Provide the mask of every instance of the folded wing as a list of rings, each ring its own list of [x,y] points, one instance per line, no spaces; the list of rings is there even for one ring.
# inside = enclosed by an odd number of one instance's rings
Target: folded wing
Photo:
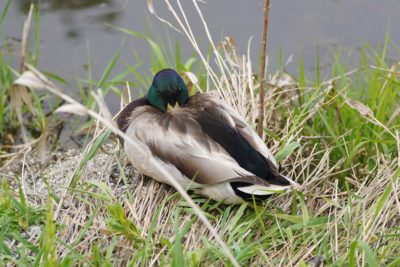
[[[149,112],[142,113],[136,120],[132,122],[128,132],[135,134],[135,138],[147,146],[150,150],[153,156],[165,162],[174,166],[187,177],[200,184],[208,184],[208,185],[232,181],[237,181],[268,186],[268,182],[258,177],[240,166],[236,161],[223,147],[210,137],[203,132],[200,124],[196,119],[196,115],[189,112],[182,113],[178,110],[177,112],[160,114],[153,114]]]

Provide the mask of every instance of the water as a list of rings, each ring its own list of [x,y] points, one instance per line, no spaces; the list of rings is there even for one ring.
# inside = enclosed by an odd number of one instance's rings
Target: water
[[[352,65],[357,66],[360,47],[366,44],[376,45],[384,42],[387,30],[395,44],[400,45],[400,32],[397,27],[400,23],[400,1],[396,0],[324,0],[304,0],[300,1],[272,0],[268,34],[269,70],[275,70],[278,65],[278,52],[281,47],[285,59],[292,55],[294,60],[289,68],[295,73],[300,53],[307,71],[313,73],[315,68],[316,56],[319,50],[322,69],[328,75],[332,54],[339,49]],[[94,79],[99,79],[110,60],[121,44],[124,34],[109,25],[127,28],[137,32],[150,33],[166,41],[168,36],[171,41],[179,40],[184,58],[192,54],[193,50],[189,43],[179,34],[167,28],[148,12],[146,1],[121,0],[43,0],[40,24],[40,53],[39,68],[55,73],[69,81],[74,81],[79,77],[86,77],[88,53],[90,51],[93,63]],[[234,37],[240,52],[246,53],[249,38],[253,37],[251,48],[255,69],[257,69],[262,28],[263,0],[241,1],[226,0],[212,1],[208,0],[207,4],[199,3],[215,41],[227,35]],[[128,37],[122,49],[121,57],[113,73],[119,73],[126,68],[126,64],[133,65],[137,63],[135,53],[140,55],[142,62],[138,70],[142,73],[149,73],[150,51],[148,44],[144,40]],[[29,8],[29,0],[13,0],[2,29],[0,44],[20,38],[24,20]],[[193,20],[192,27],[202,46],[204,52],[207,48],[206,36],[191,2],[182,0],[189,17]],[[169,11],[161,1],[154,1],[157,12],[162,16],[170,18]],[[399,55],[394,51],[389,51],[389,57],[400,59]],[[118,109],[118,104],[110,103],[114,112]],[[18,51],[13,55],[14,62],[18,62]],[[0,7],[2,11],[6,0],[1,0]],[[136,79],[131,74],[130,79]]]

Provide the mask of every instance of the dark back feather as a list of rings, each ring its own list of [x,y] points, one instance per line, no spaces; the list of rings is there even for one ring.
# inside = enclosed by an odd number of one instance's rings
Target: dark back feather
[[[203,111],[197,114],[196,119],[201,126],[203,132],[205,133],[223,147],[238,163],[241,167],[272,184],[285,186],[290,184],[290,182],[279,174],[277,167],[254,148],[240,133],[237,129],[231,125],[220,106],[205,105]],[[201,101],[201,97],[199,97],[199,101]],[[193,100],[197,100],[195,97]]]

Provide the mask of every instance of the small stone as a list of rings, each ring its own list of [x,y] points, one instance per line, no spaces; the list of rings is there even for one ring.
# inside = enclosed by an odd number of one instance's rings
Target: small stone
[[[35,225],[34,225],[29,227],[27,233],[30,238],[32,238],[37,237],[41,235],[41,229],[39,226]]]
[[[324,267],[326,262],[325,259],[325,257],[321,256],[315,256],[313,257],[307,262],[309,266],[314,267]]]

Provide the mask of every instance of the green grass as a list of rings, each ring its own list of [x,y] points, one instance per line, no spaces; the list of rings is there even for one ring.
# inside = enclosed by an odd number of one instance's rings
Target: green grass
[[[396,112],[400,107],[400,85],[398,64],[389,65],[386,60],[386,52],[391,44],[388,35],[382,47],[363,47],[358,70],[348,70],[339,53],[333,59],[331,80],[322,80],[317,59],[317,72],[309,74],[299,60],[299,75],[286,88],[270,87],[273,97],[267,101],[269,122],[266,129],[267,141],[287,174],[303,185],[300,190],[272,198],[261,205],[251,203],[234,206],[222,205],[195,195],[191,195],[231,250],[237,262],[244,266],[306,266],[314,257],[322,257],[329,266],[398,266],[400,262],[400,199],[400,162],[400,117]],[[41,165],[37,162],[24,161],[23,154],[14,158],[9,147],[1,147],[2,163],[9,165],[0,169],[0,177],[4,178],[0,194],[0,265],[37,266],[127,266],[171,265],[176,266],[233,266],[228,258],[190,206],[173,189],[143,177],[129,169],[124,160],[121,148],[110,132],[97,129],[87,135],[84,148],[75,157],[71,156]],[[86,107],[97,109],[96,103],[90,93],[100,87],[104,95],[113,94],[120,96],[126,80],[135,80],[129,84],[145,92],[154,71],[171,65],[181,73],[190,71],[197,75],[200,86],[205,87],[207,73],[199,58],[193,56],[185,60],[181,58],[179,45],[172,51],[167,51],[151,37],[122,28],[129,38],[141,38],[149,43],[152,53],[152,72],[142,77],[138,71],[139,65],[127,65],[124,72],[111,76],[120,57],[117,50],[98,81],[93,78],[90,55],[88,59],[88,75],[78,79],[79,96]],[[60,102],[48,93],[29,91],[33,113],[26,103],[22,107],[24,124],[32,138],[40,138],[47,125],[57,124],[62,118],[52,112]],[[0,51],[0,138],[15,146],[10,137],[19,132],[20,124],[15,113],[10,107],[10,89],[17,73]],[[34,51],[29,54],[28,62],[35,63],[38,58],[39,30],[34,30]],[[45,74],[64,86],[69,86],[58,74]],[[86,118],[81,128],[95,128],[95,121]],[[42,179],[47,187],[44,192],[27,185],[27,180],[39,188]],[[37,144],[32,151],[23,146],[22,151],[31,157],[35,156]],[[40,12],[36,11],[34,18],[35,29],[39,29]],[[6,18],[5,10],[0,16],[0,27]],[[23,161],[27,164],[23,172],[17,163]],[[64,184],[56,183],[66,176]]]
[[[32,264],[38,257],[42,245],[29,241],[24,234],[27,232],[30,227],[43,227],[45,224],[45,208],[27,203],[20,187],[18,192],[12,192],[5,182],[0,190],[0,225],[2,226],[0,232],[0,262],[6,263],[4,262],[14,263],[18,265],[23,265],[27,266]],[[20,244],[18,247],[10,246],[11,242],[16,242]],[[14,196],[15,193],[18,193],[18,197]]]

